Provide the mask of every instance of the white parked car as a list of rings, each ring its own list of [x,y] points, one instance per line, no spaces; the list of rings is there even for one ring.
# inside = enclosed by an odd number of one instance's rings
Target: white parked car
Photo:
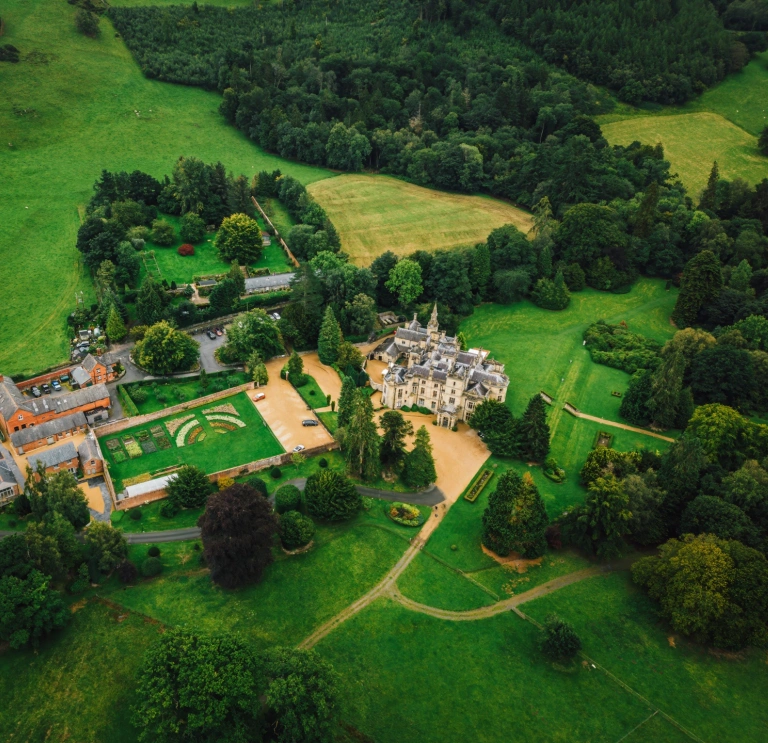
[[[293,448],[293,453],[298,453],[304,450],[305,446],[301,444],[299,444]]]

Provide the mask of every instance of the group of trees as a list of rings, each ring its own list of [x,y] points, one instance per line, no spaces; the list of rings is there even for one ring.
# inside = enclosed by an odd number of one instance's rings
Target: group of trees
[[[543,463],[549,451],[550,430],[546,420],[546,403],[540,394],[535,394],[530,400],[521,418],[515,418],[506,404],[492,399],[485,400],[475,410],[468,421],[471,427],[477,430],[492,453],[500,456],[524,458]]]
[[[220,741],[224,743],[269,740],[285,743],[329,743],[334,737],[339,704],[339,680],[331,665],[313,651],[273,647],[258,653],[236,636],[225,634],[211,636],[180,629],[169,629],[146,652],[137,679],[132,721],[139,730],[139,740],[156,743],[170,743],[180,741]]]
[[[636,368],[620,408],[621,415],[634,424],[643,425],[651,423],[660,428],[684,428],[693,414],[695,404],[721,403],[743,411],[768,409],[768,319],[762,316],[750,316],[730,326],[717,328],[714,333],[688,327],[679,331],[659,350],[655,343],[637,341],[636,347],[643,349],[625,357]]]
[[[66,624],[69,613],[58,589],[68,585],[71,592],[83,591],[91,582],[98,582],[126,559],[127,545],[121,533],[105,523],[95,522],[89,525],[90,516],[86,500],[73,475],[64,470],[48,476],[41,465],[35,473],[28,469],[26,491],[15,499],[13,507],[18,515],[27,517],[29,527],[23,532],[12,534],[0,541],[0,641],[7,642],[14,648],[37,645],[46,635]]]
[[[768,427],[753,422],[726,405],[710,404],[697,407],[683,435],[662,455],[645,450],[625,453],[601,446],[590,452],[580,477],[589,490],[584,503],[575,506],[558,519],[563,540],[605,559],[617,557],[629,543],[647,547],[660,545],[659,555],[641,559],[632,569],[636,581],[648,589],[676,630],[721,647],[736,648],[763,641],[768,637],[765,616],[768,605],[768,460]]]
[[[594,88],[536,58],[528,49],[507,37],[494,17],[506,15],[500,2],[470,7],[460,3],[444,3],[444,10],[427,12],[410,2],[392,3],[385,10],[371,0],[359,4],[345,0],[329,8],[318,2],[236,9],[233,13],[217,8],[110,8],[110,17],[148,77],[217,89],[223,93],[222,114],[261,146],[284,157],[343,170],[358,170],[367,167],[406,177],[422,185],[470,192],[485,189],[531,207],[546,195],[557,212],[563,204],[630,197],[657,177],[657,168],[649,163],[651,150],[608,147],[589,117],[601,109],[600,95]],[[699,43],[698,25],[691,34]]]
[[[133,352],[133,357],[138,366],[157,376],[168,375],[178,371],[189,370],[197,363],[199,351],[199,344],[186,333],[175,329],[167,321],[163,320],[149,327],[141,340],[136,342]]]

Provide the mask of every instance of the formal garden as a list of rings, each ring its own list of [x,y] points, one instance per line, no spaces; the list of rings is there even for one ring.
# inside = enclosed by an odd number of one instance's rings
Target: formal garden
[[[127,486],[158,477],[183,464],[193,464],[210,473],[283,453],[283,449],[245,392],[233,396],[142,425],[134,426],[114,435],[107,435],[100,441],[115,487],[118,492]]]

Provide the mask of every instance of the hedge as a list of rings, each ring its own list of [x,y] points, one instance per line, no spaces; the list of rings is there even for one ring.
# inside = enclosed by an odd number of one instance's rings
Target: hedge
[[[123,384],[117,384],[117,390],[118,398],[123,409],[124,414],[128,417],[138,416],[139,412],[136,405],[125,388]]]
[[[470,488],[464,496],[464,499],[470,502],[475,502],[492,477],[493,473],[490,469],[484,469],[472,484]]]

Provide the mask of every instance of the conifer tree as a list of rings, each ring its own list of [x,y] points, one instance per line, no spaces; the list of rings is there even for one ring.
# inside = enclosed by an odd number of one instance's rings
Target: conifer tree
[[[523,557],[529,559],[534,559],[543,555],[547,545],[545,534],[549,521],[543,501],[530,473],[526,472],[522,477],[510,515],[509,548]]]
[[[654,217],[659,198],[659,188],[657,182],[653,181],[648,187],[644,195],[635,219],[634,232],[636,236],[644,239],[648,237],[654,225]]]
[[[125,325],[121,316],[114,304],[113,304],[110,309],[106,326],[106,333],[110,341],[115,342],[120,342],[125,336],[127,331]]]
[[[722,279],[719,260],[712,251],[703,250],[689,261],[684,270],[681,280],[681,287],[672,316],[673,322],[681,329],[692,325],[695,321],[699,311],[703,305],[717,297],[722,287]]]
[[[546,404],[540,394],[535,394],[530,400],[519,424],[519,435],[524,454],[535,461],[544,462],[549,451],[550,429],[546,419]]]
[[[683,354],[678,351],[666,356],[663,362],[654,375],[648,406],[654,423],[661,428],[669,428],[674,425],[679,407],[686,364]]]
[[[293,351],[289,359],[287,366],[288,378],[294,387],[299,387],[306,383],[304,372],[303,360],[296,351]]]
[[[488,505],[483,514],[482,521],[483,527],[481,539],[484,546],[502,557],[508,555],[510,550],[510,520],[516,495],[522,483],[520,475],[514,470],[508,470],[499,477],[496,488],[489,496]]]
[[[370,397],[361,390],[355,390],[351,408],[351,413],[347,427],[339,432],[340,443],[345,453],[348,468],[351,473],[366,480],[372,480],[380,474],[379,450],[379,436],[376,424],[373,420],[373,408]]]
[[[704,211],[715,211],[717,204],[717,187],[719,179],[719,170],[717,161],[714,161],[708,180],[707,185],[702,193],[698,209]]]
[[[142,284],[137,295],[136,304],[136,308],[137,316],[141,324],[149,326],[153,325],[162,320],[163,316],[164,303],[163,298],[164,295],[162,287],[149,274]]]
[[[259,386],[264,385],[268,383],[268,372],[263,359],[258,351],[253,351],[249,357],[247,363],[247,367],[253,381]]]
[[[332,308],[329,304],[326,308],[324,317],[318,338],[318,353],[320,361],[324,364],[331,365],[337,362],[339,355],[339,347],[343,340],[342,333]]]
[[[394,466],[400,463],[404,458],[406,453],[405,442],[405,437],[413,433],[412,423],[404,418],[401,412],[394,410],[389,410],[382,415],[379,424],[383,431],[380,449],[380,457],[383,464],[389,466]]]
[[[481,243],[476,246],[472,254],[470,270],[470,277],[473,290],[481,300],[486,298],[492,271],[491,270],[490,251],[487,243]]]
[[[238,296],[245,294],[245,277],[237,260],[232,260],[231,267],[227,274],[227,277],[232,279],[237,289]]]
[[[417,431],[413,450],[407,454],[403,471],[403,479],[408,486],[417,489],[422,489],[436,481],[437,477],[429,434],[426,427],[422,425]]]
[[[352,413],[352,407],[355,395],[356,387],[355,380],[351,377],[345,376],[342,383],[342,387],[338,403],[338,413],[337,424],[339,428],[345,428],[349,423]]]

